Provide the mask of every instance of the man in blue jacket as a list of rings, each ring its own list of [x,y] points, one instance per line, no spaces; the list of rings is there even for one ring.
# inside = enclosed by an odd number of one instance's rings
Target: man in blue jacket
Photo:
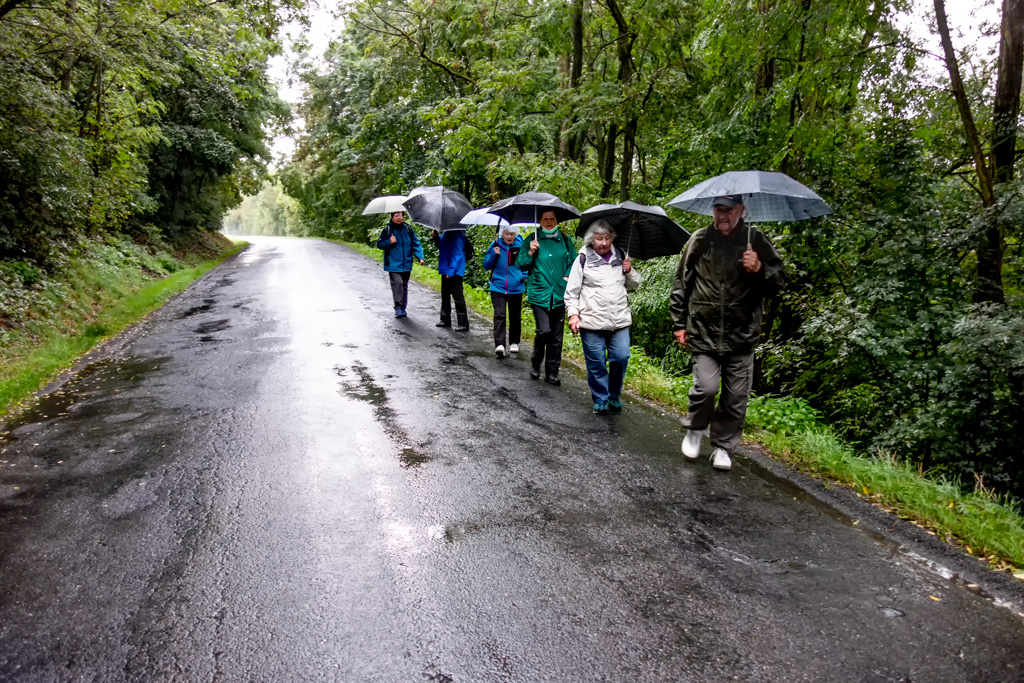
[[[440,320],[435,326],[440,327],[451,327],[451,303],[454,298],[457,322],[455,330],[461,332],[468,331],[468,313],[463,287],[467,258],[472,249],[471,245],[464,231],[452,230],[440,234],[434,230],[432,237],[439,251],[438,258],[438,271],[442,278]]]
[[[411,226],[405,224],[403,211],[392,213],[391,219],[380,235],[376,246],[383,250],[383,262],[385,271],[388,272],[394,301],[395,318],[403,318],[407,316],[408,282],[411,274],[414,258],[424,265],[424,253],[417,236]]]

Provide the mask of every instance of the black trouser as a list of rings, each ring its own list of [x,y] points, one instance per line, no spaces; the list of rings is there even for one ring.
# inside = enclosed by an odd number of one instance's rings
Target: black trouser
[[[458,326],[468,327],[468,316],[463,287],[463,276],[457,275],[450,276],[442,275],[440,322],[446,325],[451,325],[451,300],[454,298],[457,321]]]
[[[389,277],[394,303],[394,307],[396,311],[403,310],[407,307],[408,293],[408,282],[412,271],[404,272],[389,272]]]
[[[536,331],[533,354],[531,360],[534,369],[539,370],[543,361],[545,368],[546,375],[557,375],[559,370],[561,358],[564,327],[565,308],[561,305],[550,310],[531,304],[536,323]]]
[[[508,313],[508,344],[518,344],[521,340],[522,300],[523,294],[508,294],[490,291],[494,313],[493,321],[494,339],[495,347],[506,345],[506,305]]]

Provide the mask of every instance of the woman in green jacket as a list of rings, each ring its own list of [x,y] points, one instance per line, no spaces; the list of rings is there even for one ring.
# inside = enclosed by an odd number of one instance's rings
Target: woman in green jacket
[[[526,239],[527,249],[522,249],[516,261],[516,267],[527,273],[527,299],[533,312],[536,323],[534,347],[531,359],[531,377],[539,379],[542,363],[545,369],[545,379],[550,385],[560,385],[559,374],[565,319],[564,294],[569,273],[577,253],[574,243],[570,237],[559,230],[555,211],[546,211],[540,217],[540,229]]]

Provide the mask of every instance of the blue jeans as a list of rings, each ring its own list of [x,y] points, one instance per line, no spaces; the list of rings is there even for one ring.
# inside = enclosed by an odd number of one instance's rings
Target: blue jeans
[[[612,398],[617,400],[620,396],[630,353],[630,343],[629,326],[615,330],[590,330],[581,328],[579,331],[586,363],[588,378],[588,383],[594,402],[606,401]]]

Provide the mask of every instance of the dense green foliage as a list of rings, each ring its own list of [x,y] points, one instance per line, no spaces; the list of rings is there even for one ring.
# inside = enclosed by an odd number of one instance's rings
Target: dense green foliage
[[[218,228],[224,211],[258,188],[269,154],[265,144],[269,124],[287,114],[266,74],[266,59],[279,49],[275,38],[278,22],[301,9],[301,0],[202,2],[195,0],[42,0],[35,2],[7,0],[0,9],[0,260],[26,262],[45,269],[54,267],[54,255],[86,236],[123,233],[188,241],[190,233]]]
[[[346,32],[328,51],[326,65],[306,69],[305,132],[294,161],[280,176],[309,234],[363,241],[374,236],[380,219],[359,217],[362,206],[374,195],[401,193],[424,183],[458,188],[478,206],[526,189],[550,191],[583,209],[602,201],[632,200],[662,205],[695,182],[729,169],[782,170],[816,189],[836,210],[835,218],[764,227],[789,262],[792,287],[767,309],[768,332],[758,360],[758,390],[802,399],[862,446],[971,485],[977,477],[1001,490],[1021,493],[1024,457],[1014,437],[1024,426],[1024,325],[1020,252],[1022,197],[1010,163],[997,161],[993,77],[1007,65],[961,44],[962,106],[947,91],[946,73],[895,20],[910,7],[902,0],[783,0],[735,3],[730,0],[579,0],[559,1],[397,0],[391,3],[355,2],[346,6]],[[687,355],[671,343],[666,300],[675,264],[665,259],[640,265],[648,282],[634,299],[635,343],[666,370],[685,372]],[[687,228],[700,227],[702,219],[676,215]],[[978,164],[976,150],[992,155],[991,168]],[[974,132],[965,122],[964,109],[973,113]],[[490,236],[479,230],[474,241],[484,245]]]

